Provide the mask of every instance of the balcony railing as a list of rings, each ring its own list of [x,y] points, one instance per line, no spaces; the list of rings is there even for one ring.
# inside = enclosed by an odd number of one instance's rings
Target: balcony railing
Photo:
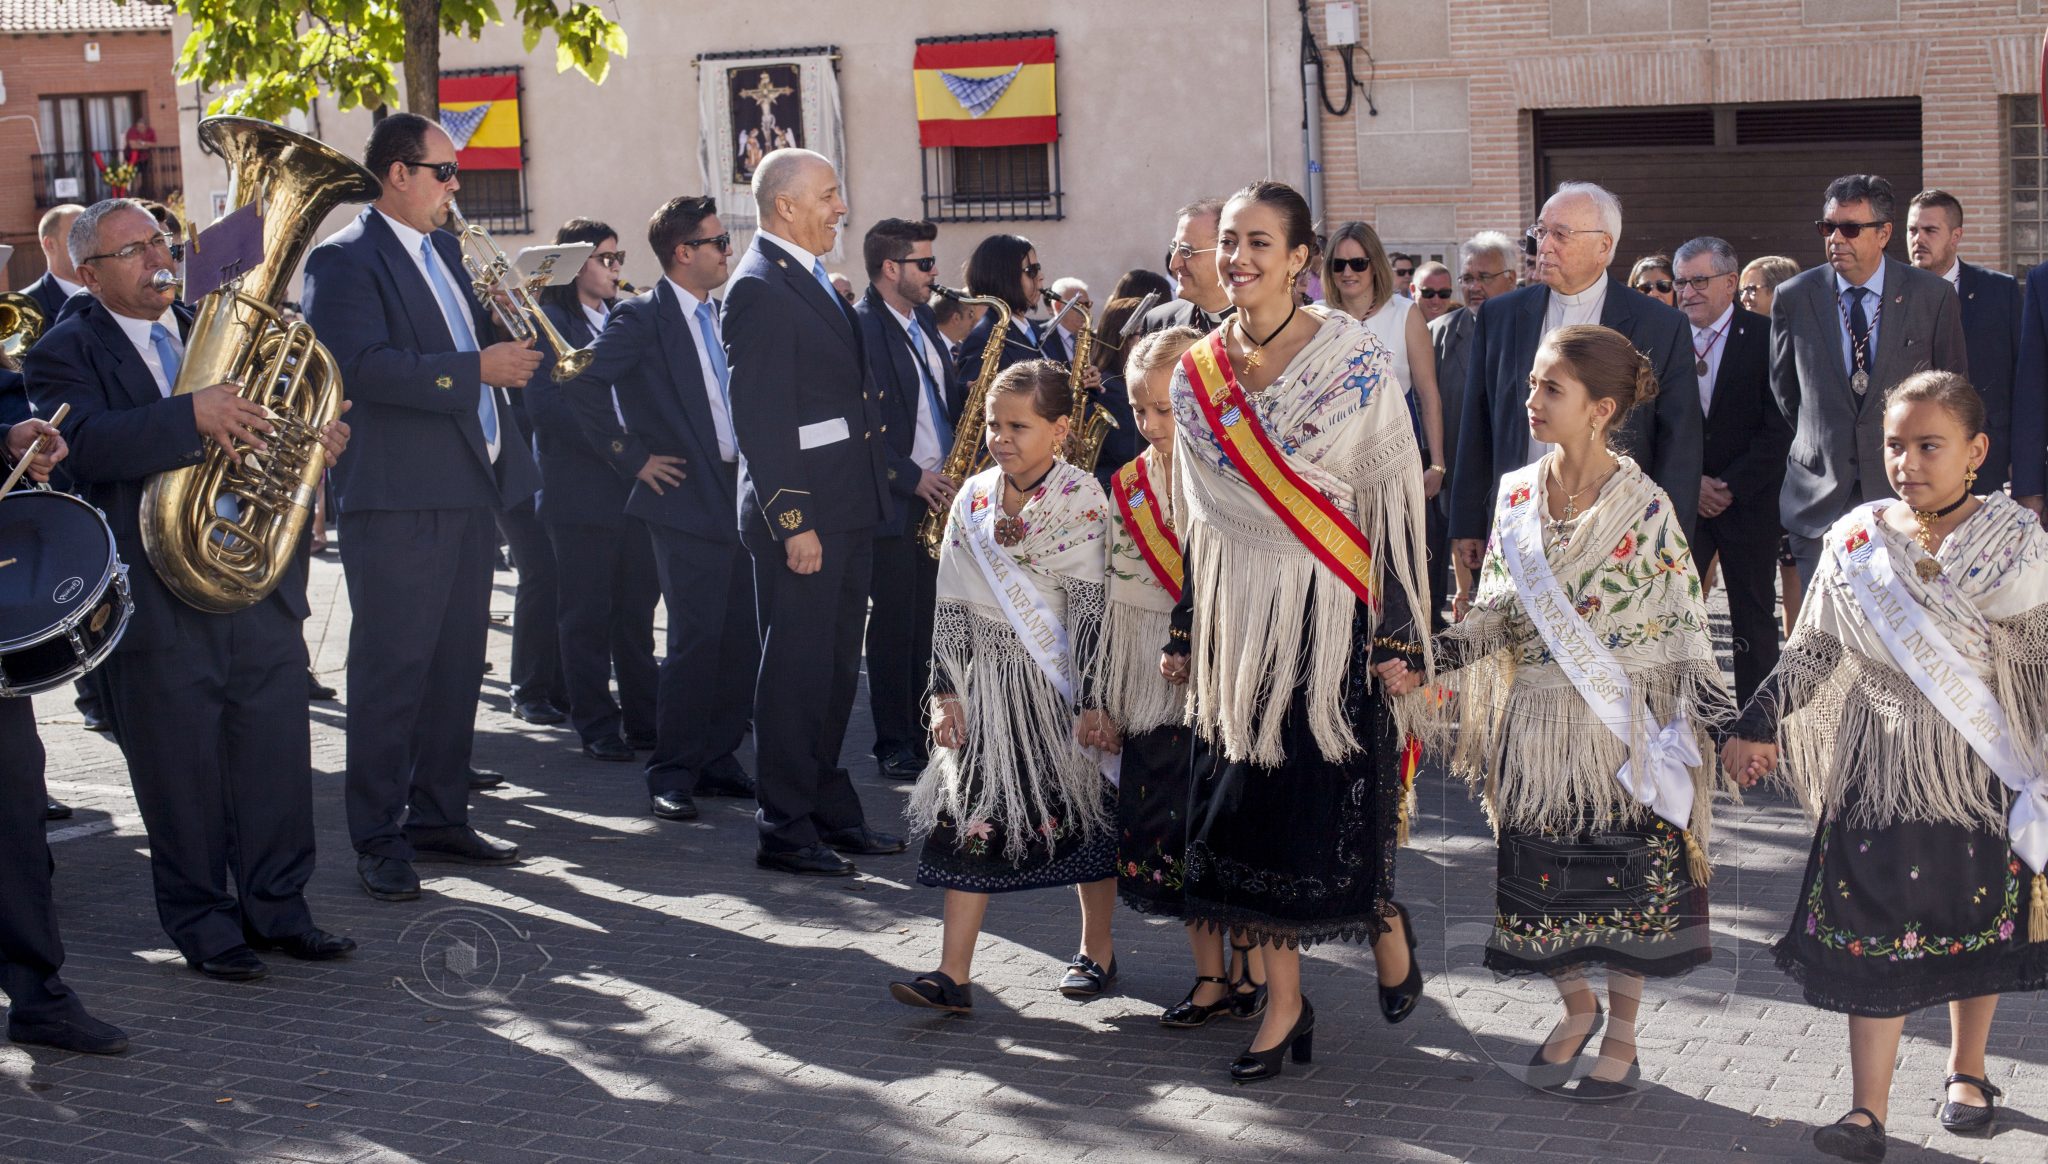
[[[31,178],[38,211],[66,202],[88,205],[114,195],[91,151],[30,155]],[[179,146],[161,146],[140,150],[136,177],[126,190],[127,196],[160,201],[183,186]],[[125,160],[130,150],[104,150],[99,153],[100,161],[110,166]]]

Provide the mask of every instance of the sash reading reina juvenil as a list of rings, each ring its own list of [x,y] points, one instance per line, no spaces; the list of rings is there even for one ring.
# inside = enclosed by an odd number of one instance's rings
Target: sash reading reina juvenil
[[[1160,510],[1142,456],[1123,466],[1112,479],[1112,493],[1127,532],[1162,588],[1178,603],[1182,595],[1183,564],[1178,537],[1160,521]]]

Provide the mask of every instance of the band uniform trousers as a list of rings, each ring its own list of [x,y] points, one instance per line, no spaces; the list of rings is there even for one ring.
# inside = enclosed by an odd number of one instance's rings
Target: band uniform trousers
[[[302,893],[314,867],[307,662],[302,623],[273,598],[229,615],[178,610],[176,641],[162,647],[117,651],[104,662],[105,688],[122,728],[119,740],[147,833],[157,908],[164,929],[186,958],[206,961],[244,944],[248,934],[282,939],[314,927]]]
[[[557,578],[572,580],[557,589],[560,664],[572,723],[584,744],[608,737],[652,735],[656,731],[658,682],[653,637],[654,611],[660,592],[648,528],[638,520],[622,517],[610,525],[544,522],[553,549]],[[617,699],[611,689],[616,675]]]
[[[52,897],[53,858],[45,835],[44,810],[47,797],[44,775],[45,753],[37,733],[32,702],[28,697],[0,698],[0,888],[0,984],[10,1000],[12,1017],[23,1022],[46,1022],[83,1014],[83,1006],[58,977],[64,958]]]
[[[498,524],[511,553],[517,576],[512,623],[511,698],[513,704],[543,699],[560,706],[568,701],[559,645],[559,594],[557,565],[551,540],[537,517],[533,500],[527,499],[497,513]]]
[[[430,829],[468,824],[468,770],[482,680],[497,529],[492,508],[455,509],[345,511],[340,515],[341,553],[353,616],[350,637],[346,808],[351,839],[357,852],[410,861],[415,855],[401,828]]]
[[[761,648],[756,614],[756,563],[740,543],[700,538],[679,530],[651,525],[655,559],[667,612],[667,651],[660,670],[657,745],[645,768],[649,793],[693,792],[707,773],[738,779],[736,765],[727,760],[743,742],[756,708],[756,692],[747,680],[760,670]],[[767,742],[757,739],[757,755],[765,763]],[[713,765],[728,771],[713,774]]]
[[[755,700],[756,711],[758,823],[763,851],[790,851],[818,843],[821,833],[858,827],[865,823],[858,795],[838,759],[858,687],[860,653],[871,574],[873,538],[870,530],[819,534],[823,565],[816,573],[800,575],[788,569],[784,543],[775,539],[758,516],[749,515],[741,536],[754,558],[759,609],[763,625],[761,662]]]
[[[866,631],[865,659],[871,711],[876,733],[874,753],[879,760],[898,754],[921,757],[927,754],[923,703],[929,682],[938,563],[913,536],[884,536],[874,539],[870,610]]]
[[[1720,575],[1727,589],[1733,644],[1733,657],[1738,705],[1745,705],[1779,661],[1780,651],[1776,598],[1780,530],[1773,519],[1752,522],[1739,511],[1740,501],[1717,518],[1700,518],[1690,544],[1695,563],[1701,571],[1718,555]]]

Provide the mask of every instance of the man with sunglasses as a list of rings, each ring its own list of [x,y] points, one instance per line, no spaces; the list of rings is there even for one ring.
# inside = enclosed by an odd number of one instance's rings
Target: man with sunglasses
[[[1174,236],[1166,256],[1167,270],[1178,283],[1178,300],[1154,307],[1145,314],[1140,333],[1148,333],[1176,326],[1190,326],[1206,334],[1234,311],[1216,265],[1221,210],[1226,200],[1222,198],[1204,198],[1190,204],[1179,212]]]
[[[1417,267],[1413,281],[1414,299],[1426,325],[1431,324],[1454,308],[1453,278],[1448,267],[1439,262],[1429,261]]]
[[[198,464],[210,445],[229,452],[260,445],[275,429],[264,407],[242,398],[238,385],[221,382],[176,395],[193,317],[159,276],[172,270],[171,240],[140,201],[119,199],[96,203],[77,218],[67,243],[89,294],[79,309],[55,324],[29,353],[23,370],[37,412],[46,417],[69,405],[61,430],[70,452],[66,462],[83,498],[107,515],[135,607],[120,643],[99,669],[148,838],[152,881],[159,922],[191,969],[216,980],[248,983],[268,974],[258,950],[278,950],[301,960],[327,960],[348,955],[356,943],[316,928],[304,892],[315,864],[305,621],[307,555],[301,547],[269,597],[230,614],[203,612],[172,594],[144,548],[141,517],[144,489],[155,474]],[[336,420],[321,436],[329,462],[347,445],[349,424]]]
[[[1505,295],[1516,288],[1522,248],[1503,231],[1481,231],[1460,245],[1458,285],[1462,302],[1429,324],[1432,345],[1437,361],[1445,449],[1439,458],[1446,468],[1447,485],[1454,473],[1474,325],[1479,308],[1490,298]],[[1470,598],[1475,575],[1449,552],[1447,532],[1453,491],[1446,486],[1430,502],[1432,528],[1447,531],[1431,548],[1431,580],[1433,596],[1451,596],[1459,611]],[[1455,570],[1455,593],[1449,586]]]
[[[913,536],[927,513],[945,513],[958,486],[936,471],[951,448],[965,389],[948,361],[935,314],[925,304],[934,283],[936,225],[888,217],[871,226],[862,245],[870,285],[855,309],[863,330],[866,353],[888,421],[885,450],[891,507],[876,535],[865,651],[871,709],[876,731],[874,752],[882,776],[909,780],[921,772],[927,759],[922,704],[927,685],[936,595],[937,562]]]
[[[518,847],[484,837],[469,825],[470,757],[484,666],[499,511],[532,497],[540,481],[529,448],[519,437],[503,390],[523,388],[543,357],[529,345],[493,341],[491,314],[473,293],[455,237],[441,230],[460,185],[454,144],[437,123],[401,112],[377,122],[366,145],[365,165],[383,183],[379,200],[309,253],[302,280],[305,316],[340,368],[357,439],[332,473],[342,561],[353,614],[348,656],[346,807],[360,883],[378,901],[412,900],[421,892],[415,859],[498,866],[517,861]]]
[[[1889,181],[1878,175],[1854,174],[1836,178],[1825,190],[1822,218],[1814,223],[1828,261],[1792,277],[1778,287],[1772,305],[1772,392],[1794,432],[1780,499],[1780,515],[1802,583],[1809,583],[1819,562],[1822,534],[1855,505],[1894,496],[1884,468],[1882,433],[1883,398],[1893,385],[1915,372],[1933,369],[1969,375],[1967,348],[1957,296],[1944,278],[1884,255],[1893,234],[1894,196]]]

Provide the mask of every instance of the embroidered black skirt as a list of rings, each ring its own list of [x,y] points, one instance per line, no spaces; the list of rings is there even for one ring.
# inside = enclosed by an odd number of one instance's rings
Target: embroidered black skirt
[[[1141,913],[1170,916],[1183,915],[1183,887],[1190,791],[1192,731],[1184,726],[1170,725],[1124,738],[1120,785],[1117,801],[1118,844],[1117,865],[1119,892],[1123,902]]]
[[[1601,966],[1649,977],[1675,977],[1711,960],[1707,891],[1692,878],[1684,834],[1660,818],[1640,810],[1569,835],[1502,829],[1497,862],[1495,923],[1484,956],[1485,967],[1503,975],[1559,975],[1581,967]]]
[[[1106,828],[1091,838],[1085,838],[1070,816],[1056,809],[1052,820],[1029,825],[990,821],[957,822],[948,817],[940,817],[925,840],[919,856],[917,881],[926,886],[989,894],[1081,884],[1115,876],[1117,848],[1115,831]],[[1032,833],[1022,856],[1014,860],[1005,856],[1010,828],[1029,827]],[[1102,779],[1103,811],[1112,813],[1115,788]]]

